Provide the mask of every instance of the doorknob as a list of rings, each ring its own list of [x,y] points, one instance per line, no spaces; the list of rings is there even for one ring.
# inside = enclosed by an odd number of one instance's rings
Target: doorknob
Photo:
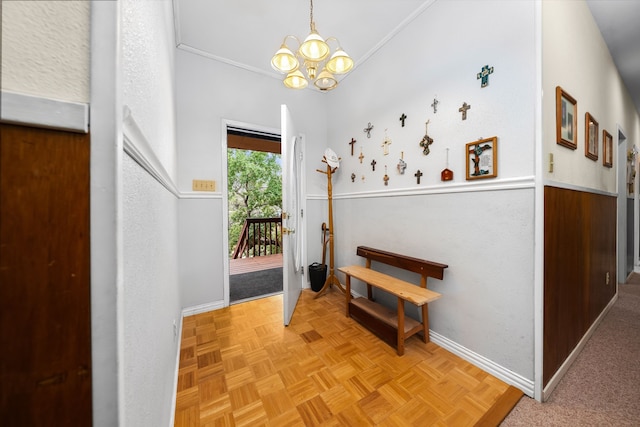
[[[282,233],[285,234],[290,235],[288,234],[293,234],[295,233],[295,229],[291,229],[284,227],[282,229]]]

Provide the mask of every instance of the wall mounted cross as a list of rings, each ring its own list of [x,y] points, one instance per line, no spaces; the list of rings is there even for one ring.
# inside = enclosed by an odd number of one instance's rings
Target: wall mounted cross
[[[361,165],[362,163],[362,159],[363,161],[364,156],[362,152],[362,146],[361,148],[361,152],[358,158],[359,158]]]
[[[488,78],[489,80],[489,75],[493,73],[494,71],[494,67],[490,67],[486,65],[482,68],[481,72],[477,73],[477,79],[481,79],[481,86],[482,88],[486,87],[489,83]]]
[[[407,117],[404,113],[400,116],[399,120],[401,121],[402,125],[402,127],[405,127],[405,121]]]
[[[434,113],[434,114],[437,113],[437,106],[439,102],[436,97],[435,99],[434,97],[433,103],[431,105],[432,109],[433,107]]]
[[[372,122],[368,122],[368,126],[362,130],[367,134],[367,138],[370,138],[371,136],[371,132],[374,127],[371,123]]]
[[[462,113],[462,120],[466,120],[467,118],[467,109],[468,111],[471,107],[471,105],[468,105],[465,101],[462,106],[458,111]]]
[[[375,167],[376,163],[377,163],[375,159],[374,160],[373,159],[371,163],[372,169],[372,171],[375,171]]]
[[[388,182],[390,178],[389,177],[387,173],[387,167],[385,164],[385,174],[383,178],[384,184],[386,187],[388,184]]]
[[[352,172],[351,177],[352,182],[356,182],[355,181],[356,176],[354,172],[353,174]]]
[[[348,143],[351,147],[351,156],[353,156],[354,152],[354,145],[356,141],[353,137],[349,143]]]
[[[387,131],[385,128],[385,137],[381,146],[383,147],[383,153],[384,155],[388,155],[389,153],[389,144],[390,146],[392,142],[391,139],[386,135],[386,131]]]
[[[417,179],[417,184],[420,184],[420,179],[422,175],[423,177],[423,174],[419,169],[414,175]]]

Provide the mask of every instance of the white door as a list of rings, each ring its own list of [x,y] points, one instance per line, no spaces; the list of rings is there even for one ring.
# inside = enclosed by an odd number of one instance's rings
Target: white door
[[[282,180],[284,184],[282,194],[283,214],[282,218],[283,268],[283,302],[284,324],[289,325],[303,286],[303,270],[301,264],[302,239],[303,233],[302,227],[301,192],[300,183],[302,159],[302,139],[295,128],[289,111],[286,105],[281,105],[281,145],[283,166],[282,171]]]

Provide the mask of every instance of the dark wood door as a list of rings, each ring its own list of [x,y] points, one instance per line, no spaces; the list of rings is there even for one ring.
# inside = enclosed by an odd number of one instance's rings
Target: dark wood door
[[[88,135],[0,124],[0,405],[0,424],[11,426],[87,426],[92,424],[91,384],[89,194],[89,158],[90,140]]]

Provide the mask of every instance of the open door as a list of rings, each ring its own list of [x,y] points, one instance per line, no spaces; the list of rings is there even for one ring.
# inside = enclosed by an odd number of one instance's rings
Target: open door
[[[282,171],[283,182],[282,201],[283,206],[282,221],[283,231],[282,235],[283,253],[283,302],[284,322],[287,326],[290,322],[302,289],[303,281],[303,271],[301,263],[302,240],[303,232],[302,228],[301,191],[300,187],[302,168],[302,139],[295,129],[290,113],[286,105],[281,105],[281,145],[283,166]]]

